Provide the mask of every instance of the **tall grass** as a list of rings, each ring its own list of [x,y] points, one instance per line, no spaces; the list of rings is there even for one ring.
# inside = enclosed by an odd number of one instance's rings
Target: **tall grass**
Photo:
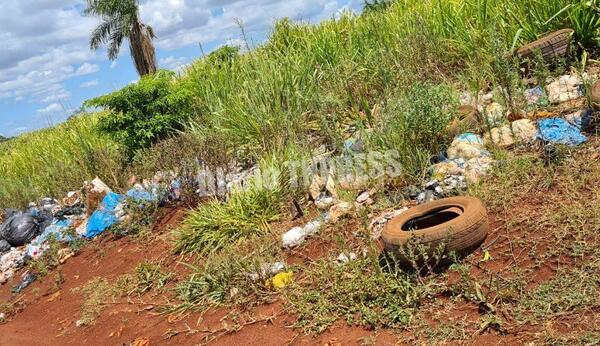
[[[68,191],[80,188],[84,180],[89,180],[97,176],[114,186],[118,186],[123,178],[119,175],[123,165],[120,149],[116,144],[105,136],[99,134],[95,127],[97,120],[97,115],[82,115],[56,127],[20,136],[12,140],[0,144],[0,207],[20,207],[43,196],[62,197]]]
[[[595,12],[569,0],[430,0],[418,1],[400,0],[381,11],[368,11],[358,17],[347,13],[337,20],[330,20],[317,25],[281,21],[276,24],[266,44],[218,66],[209,58],[197,60],[181,78],[181,87],[190,89],[194,95],[202,124],[215,131],[222,131],[232,138],[243,155],[259,156],[292,141],[304,141],[310,135],[322,133],[323,118],[344,118],[348,123],[361,122],[361,113],[367,113],[392,90],[409,86],[419,79],[433,82],[458,80],[470,65],[478,66],[480,74],[493,73],[489,67],[497,55],[494,42],[500,41],[506,49],[533,39],[549,31],[570,26],[575,28],[577,36],[590,45],[589,35],[597,36],[598,26],[576,24],[583,19],[588,24],[599,17]]]
[[[227,49],[220,54],[198,59],[180,76],[174,87],[183,89],[183,94],[192,98],[193,123],[201,127],[197,133],[211,133],[227,142],[226,152],[233,152],[239,161],[256,162],[267,153],[272,153],[291,145],[301,148],[316,147],[323,144],[335,148],[356,128],[373,127],[374,110],[380,105],[385,105],[388,95],[398,95],[418,81],[436,84],[468,84],[469,89],[479,87],[494,79],[494,60],[501,56],[496,47],[507,50],[555,29],[570,27],[576,30],[576,37],[584,47],[596,47],[600,24],[598,13],[583,1],[559,0],[399,0],[383,9],[356,15],[348,13],[316,25],[282,20],[275,25],[266,43],[243,54],[237,54],[235,49]],[[77,120],[57,128],[22,137],[13,142],[0,155],[0,204],[16,205],[45,194],[59,194],[96,174],[111,181],[119,180],[111,172],[119,159],[118,150],[114,143],[97,133],[92,120]],[[400,143],[389,137],[388,143]]]

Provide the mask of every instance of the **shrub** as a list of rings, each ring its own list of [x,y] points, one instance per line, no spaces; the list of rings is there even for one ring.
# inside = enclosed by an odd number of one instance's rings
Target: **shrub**
[[[117,141],[125,146],[132,153],[141,148],[146,148],[160,140],[165,138],[182,129],[190,115],[191,109],[191,94],[184,88],[178,87],[174,82],[174,73],[169,71],[160,71],[155,74],[143,77],[136,83],[131,84],[116,92],[86,101],[85,105],[89,107],[102,107],[112,111],[102,117],[99,126],[100,130],[110,135]]]
[[[437,86],[425,83],[416,83],[410,88],[391,100],[384,109],[384,113],[377,126],[377,130],[370,139],[376,146],[385,150],[391,149],[398,151],[401,165],[406,178],[420,180],[430,163],[431,156],[444,150],[450,140],[445,130],[456,109],[457,101],[450,87],[442,85]]]
[[[280,215],[281,197],[280,190],[260,187],[255,184],[245,190],[233,192],[227,202],[215,200],[201,206],[187,217],[177,234],[176,247],[177,251],[188,252],[198,252],[202,253],[218,251],[227,247],[237,240],[265,233],[269,228],[269,223],[278,219]]]

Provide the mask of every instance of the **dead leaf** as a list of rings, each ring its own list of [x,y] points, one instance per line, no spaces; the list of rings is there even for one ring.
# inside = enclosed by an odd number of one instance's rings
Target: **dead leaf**
[[[58,298],[60,296],[61,292],[62,291],[58,291],[56,292],[49,297],[46,301],[47,302],[52,302]]]
[[[131,345],[132,346],[149,346],[150,344],[150,342],[148,338],[146,337],[140,338],[142,337],[137,337]]]

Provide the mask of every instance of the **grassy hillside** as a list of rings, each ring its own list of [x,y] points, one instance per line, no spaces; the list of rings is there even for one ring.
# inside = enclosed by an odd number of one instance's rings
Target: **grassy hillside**
[[[226,48],[194,62],[183,74],[168,85],[168,92],[161,94],[165,101],[143,110],[135,109],[124,115],[104,114],[102,131],[95,126],[96,120],[75,120],[64,125],[20,138],[0,152],[0,205],[17,205],[42,194],[57,194],[80,185],[81,181],[97,174],[113,181],[122,179],[115,174],[124,168],[108,169],[119,162],[118,146],[101,132],[127,146],[123,152],[131,152],[132,139],[140,137],[157,147],[134,152],[134,160],[145,162],[144,156],[157,157],[153,150],[163,150],[158,142],[176,134],[176,130],[193,128],[192,135],[201,139],[212,138],[223,147],[221,152],[243,161],[257,161],[263,156],[286,147],[312,148],[322,144],[338,149],[349,129],[369,127],[384,129],[389,122],[397,122],[395,127],[408,133],[416,128],[404,124],[406,117],[396,117],[397,112],[411,112],[411,94],[431,94],[434,85],[450,84],[473,90],[507,83],[506,76],[517,69],[505,57],[513,48],[546,32],[565,27],[573,27],[581,47],[594,48],[599,25],[598,14],[582,2],[563,0],[401,0],[384,9],[372,9],[358,16],[348,14],[316,25],[298,24],[285,20],[277,22],[266,44],[239,55],[235,49]],[[412,166],[409,173],[418,175],[422,159],[432,147],[425,143],[403,140],[401,134],[382,131],[376,145],[397,149],[404,157]],[[419,129],[423,134],[437,133],[453,110],[434,106],[427,122],[432,127]],[[119,96],[147,95],[130,89]],[[435,100],[449,100],[457,96],[439,95]],[[121,126],[118,133],[111,133],[112,123]],[[435,137],[441,144],[448,139],[439,134]],[[120,106],[104,99],[105,105]],[[423,152],[413,154],[415,145]],[[389,106],[402,102],[406,107]],[[424,134],[420,141],[431,142]],[[152,86],[143,85],[148,93]]]
[[[5,207],[17,207],[44,196],[62,196],[69,190],[79,188],[84,180],[93,179],[96,175],[113,184],[119,179],[119,171],[123,166],[119,146],[106,136],[99,133],[96,129],[98,117],[94,115],[83,115],[53,128],[23,135],[6,142],[0,143],[0,206]]]

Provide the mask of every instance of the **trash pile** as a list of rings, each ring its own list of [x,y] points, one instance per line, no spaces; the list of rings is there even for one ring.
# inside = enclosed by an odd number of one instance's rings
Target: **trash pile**
[[[560,118],[555,117],[542,119],[535,121],[526,118],[508,122],[511,115],[503,106],[493,101],[493,93],[480,94],[478,98],[477,111],[485,115],[485,123],[493,127],[483,134],[483,138],[474,133],[469,132],[457,135],[445,154],[440,154],[441,159],[430,168],[432,179],[425,183],[422,188],[410,187],[407,194],[419,203],[423,203],[455,195],[467,188],[468,184],[475,183],[488,173],[494,162],[486,148],[491,147],[509,148],[518,145],[531,145],[538,141],[545,145],[553,145],[558,144],[576,146],[583,143],[588,139],[581,133],[590,125],[592,109],[584,109]],[[561,103],[584,97],[583,81],[576,75],[564,75],[551,82],[547,87],[547,93],[539,86],[526,90],[525,96],[529,104],[545,105],[545,100],[553,104]],[[472,104],[476,103],[474,98],[468,94],[463,94],[460,102]],[[462,107],[473,107],[465,103]]]
[[[89,182],[84,182],[82,190],[69,192],[62,202],[49,198],[44,198],[37,204],[32,202],[25,211],[10,209],[4,211],[4,222],[0,227],[0,284],[4,284],[13,277],[16,271],[25,265],[28,261],[38,259],[49,249],[51,240],[68,244],[76,238],[91,239],[99,235],[114,225],[127,219],[125,205],[130,202],[141,203],[164,203],[165,201],[178,198],[179,194],[175,178],[166,185],[161,178],[155,177],[152,182],[145,182],[141,184],[134,183],[133,187],[124,195],[113,192],[104,182],[97,178]],[[68,249],[61,249],[59,256],[61,264],[74,254]],[[36,279],[31,276],[25,276],[21,284]]]

